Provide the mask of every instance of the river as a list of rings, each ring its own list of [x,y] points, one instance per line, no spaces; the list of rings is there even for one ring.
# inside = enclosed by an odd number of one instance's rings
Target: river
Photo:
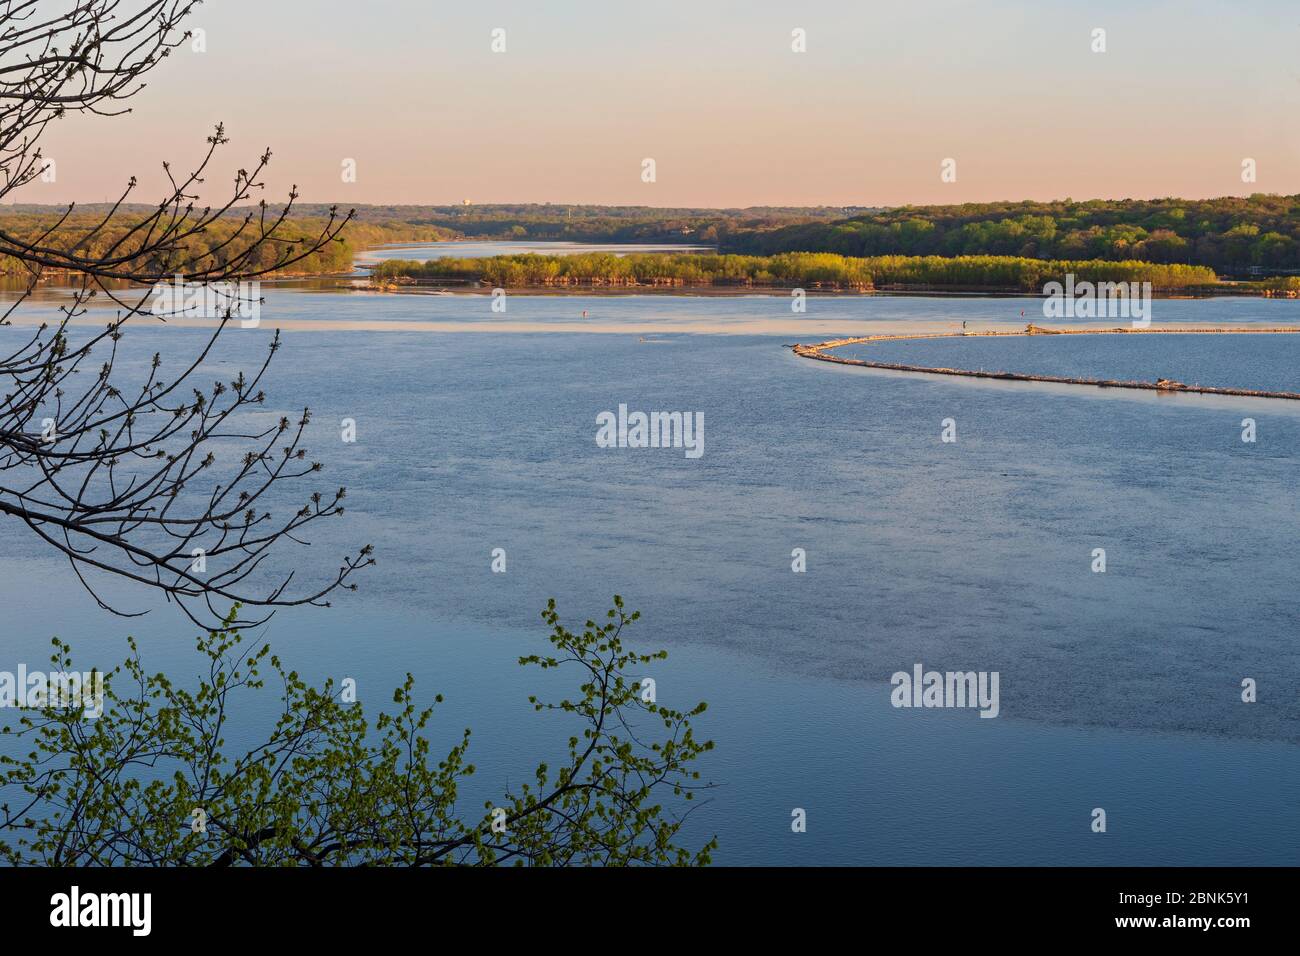
[[[448,747],[471,725],[475,798],[527,775],[533,763],[560,755],[570,726],[527,705],[539,675],[514,661],[547,645],[538,612],[550,596],[573,624],[601,614],[615,592],[642,613],[631,642],[671,654],[651,670],[661,704],[710,703],[697,731],[717,741],[700,768],[716,785],[685,825],[689,842],[719,836],[718,862],[733,864],[1300,864],[1300,732],[1297,468],[1300,410],[1291,403],[950,379],[837,367],[796,358],[784,345],[881,331],[1023,326],[1034,299],[813,296],[799,315],[784,296],[512,296],[500,314],[485,295],[404,295],[268,286],[261,328],[228,331],[200,380],[252,366],[277,326],[287,330],[267,383],[269,417],[311,406],[310,454],[326,463],[323,487],[348,486],[348,511],[293,554],[303,576],[327,572],[348,547],[373,541],[380,562],[331,608],[281,611],[264,631],[279,654],[309,677],[354,677],[367,705],[382,708],[405,673],[447,698],[432,731]],[[5,609],[4,669],[46,660],[52,633],[103,663],[122,658],[126,633],[139,635],[147,667],[193,674],[192,626],[149,594],[109,581],[106,591],[146,618],[108,618],[24,527],[0,525],[0,603]],[[1300,383],[1300,336],[1155,337],[1130,352],[1133,336],[1064,341],[1006,340],[890,343],[887,361],[953,362],[974,345],[977,364],[1037,372],[1040,364],[1121,378],[1132,370],[1211,384]],[[703,413],[705,453],[694,459],[673,448],[599,448],[596,416],[619,408]],[[891,706],[891,674],[924,669],[999,673],[1000,713]],[[1300,325],[1296,303],[1254,299],[1156,300],[1156,325]],[[179,362],[201,343],[196,328],[141,326],[128,334],[128,363],[160,351]],[[29,319],[53,308],[52,291],[24,307]],[[1093,808],[1106,809],[1108,832],[1091,831]],[[506,550],[507,573],[491,572],[494,548]],[[807,833],[791,832],[794,809],[807,811]],[[1244,678],[1258,684],[1258,702],[1241,701]],[[356,420],[357,441],[341,441],[342,419]],[[271,709],[244,712],[249,732]],[[795,548],[806,554],[806,572],[791,571]],[[1241,441],[1246,417],[1255,420],[1255,442]]]

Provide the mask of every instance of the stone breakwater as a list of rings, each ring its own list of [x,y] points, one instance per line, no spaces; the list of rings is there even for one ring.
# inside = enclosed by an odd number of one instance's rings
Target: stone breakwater
[[[987,379],[1065,384],[1106,388],[1120,388],[1169,392],[1180,392],[1292,400],[1300,400],[1300,392],[1268,391],[1184,384],[1170,379],[1158,379],[1154,382],[1062,377],[1011,372],[962,369],[849,359],[830,354],[831,350],[845,346],[878,342],[971,337],[1020,337],[1032,335],[1098,335],[1113,334],[1136,335],[1167,334],[1300,334],[1300,327],[1256,328],[1066,329],[1047,329],[1030,324],[1025,330],[887,334],[837,339],[809,345],[797,344],[790,347],[799,357],[845,365],[897,371]]]

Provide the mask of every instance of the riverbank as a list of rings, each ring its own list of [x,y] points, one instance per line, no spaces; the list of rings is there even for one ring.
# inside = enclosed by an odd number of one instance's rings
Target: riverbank
[[[1223,281],[1208,267],[1135,261],[1037,259],[1012,256],[884,256],[856,258],[826,253],[788,253],[760,256],[595,250],[576,254],[539,254],[533,251],[477,257],[368,260],[370,286],[379,292],[488,292],[498,289],[521,294],[645,293],[731,295],[858,295],[874,293],[941,295],[1041,296],[1050,285],[1108,287],[1118,294],[1203,297],[1216,295],[1300,298],[1300,277]]]
[[[485,282],[415,280],[396,282],[350,277],[351,288],[372,292],[405,295],[490,295],[499,287],[512,296],[572,297],[577,296],[612,297],[646,296],[723,298],[768,297],[790,298],[797,289],[809,298],[898,297],[972,299],[977,298],[1009,298],[1042,300],[1043,293],[1010,287],[902,287],[894,286],[854,289],[815,287],[807,288],[791,285],[589,285],[511,285],[495,287]],[[1300,299],[1300,293],[1249,288],[1237,283],[1224,283],[1172,292],[1152,291],[1152,298],[1166,300],[1195,300],[1219,297]]]

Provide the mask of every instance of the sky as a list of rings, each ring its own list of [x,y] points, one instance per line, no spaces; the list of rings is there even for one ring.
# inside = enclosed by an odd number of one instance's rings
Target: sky
[[[230,139],[207,182],[211,200],[268,146],[274,154],[265,196],[276,202],[296,183],[305,202],[374,203],[544,202],[708,207],[774,205],[872,206],[1018,199],[1194,197],[1300,192],[1300,3],[1273,0],[1069,1],[1059,0],[850,0],[693,0],[564,0],[446,4],[418,0],[208,0],[192,18],[207,49],[180,48],[154,72],[127,117],[68,116],[45,134],[43,154],[56,160],[55,182],[34,182],[12,198],[20,202],[96,202],[116,197],[132,174],[140,179],[135,200],[162,199],[161,161],[189,169],[216,121],[223,121]],[[1255,182],[1243,182],[1243,161],[1254,160]],[[806,51],[794,52],[794,30],[804,30]],[[496,29],[504,30],[505,52],[491,49]],[[654,159],[654,182],[643,181],[644,160]],[[1105,31],[1105,52],[1095,52],[1097,29]],[[347,161],[355,163],[355,181],[344,181]]]

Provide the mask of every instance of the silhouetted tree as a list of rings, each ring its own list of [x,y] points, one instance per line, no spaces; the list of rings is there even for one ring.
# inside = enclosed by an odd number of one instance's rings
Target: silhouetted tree
[[[287,539],[298,542],[312,521],[341,513],[344,490],[304,492],[285,514],[276,513],[272,488],[319,471],[301,444],[309,412],[249,430],[239,412],[264,402],[261,382],[280,341],[276,335],[253,374],[199,388],[195,375],[236,313],[237,302],[226,300],[203,347],[165,379],[162,356],[155,354],[142,380],[126,381],[117,368],[130,326],[167,321],[152,290],[161,281],[218,290],[285,268],[336,241],[350,217],[331,208],[319,231],[297,236],[289,219],[297,191],[273,213],[264,200],[253,203],[271,154],[264,151],[251,170],[239,169],[228,197],[218,205],[198,206],[198,193],[215,153],[228,140],[218,125],[194,171],[179,177],[163,162],[169,187],[165,196],[144,215],[130,209],[134,176],[108,211],[87,223],[71,207],[36,236],[18,236],[0,226],[0,261],[15,263],[25,287],[0,313],[0,325],[12,326],[0,340],[0,518],[17,519],[69,559],[77,575],[101,606],[124,615],[99,595],[87,574],[113,574],[161,591],[199,624],[221,623],[233,602],[256,610],[262,620],[280,606],[322,602],[371,559],[369,545],[350,555],[325,580],[291,591],[293,574],[257,571],[273,546]],[[141,78],[190,35],[179,31],[195,0],[92,0],[67,4],[67,12],[51,15],[48,3],[7,0],[0,13],[0,201],[22,189],[46,169],[39,142],[48,124],[75,113],[118,115],[143,85]],[[53,275],[74,290],[57,320],[18,337],[14,323],[37,284]],[[107,303],[112,318],[97,327],[97,299]]]

